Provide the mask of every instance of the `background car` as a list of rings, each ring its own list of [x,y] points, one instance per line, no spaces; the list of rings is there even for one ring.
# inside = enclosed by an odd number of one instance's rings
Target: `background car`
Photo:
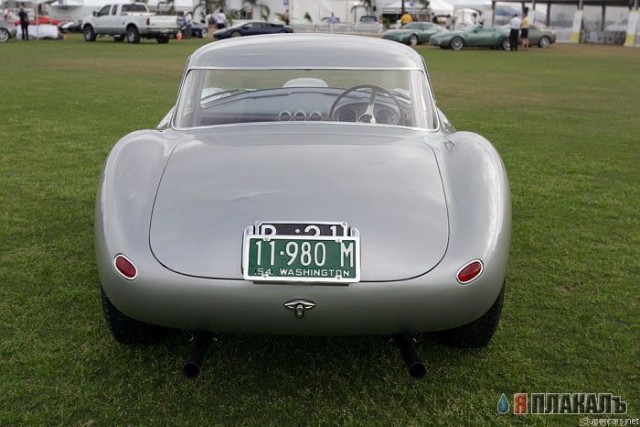
[[[466,47],[475,47],[498,48],[509,49],[508,33],[501,28],[487,27],[480,25],[475,25],[468,30],[443,32],[431,36],[430,40],[430,44],[443,48],[449,48],[455,50],[460,50]]]
[[[96,250],[105,320],[116,341],[131,344],[158,341],[170,327],[194,331],[199,338],[212,332],[302,335],[394,335],[433,332],[445,343],[466,347],[487,346],[497,328],[503,302],[511,229],[511,202],[506,170],[497,151],[488,140],[473,132],[457,132],[436,105],[423,57],[412,48],[379,38],[322,34],[277,34],[207,43],[189,56],[176,103],[156,129],[131,132],[116,143],[105,163],[96,200],[95,223]]]
[[[213,34],[213,38],[217,40],[220,39],[232,38],[246,36],[280,33],[294,33],[291,27],[285,25],[265,22],[261,21],[251,21],[231,26],[231,27],[216,31]]]
[[[62,33],[82,33],[82,20],[75,20],[77,21],[72,21],[62,22],[58,25],[59,31]]]
[[[191,28],[191,32],[190,37],[195,38],[206,38],[208,34],[208,27],[206,24],[197,22],[192,22]],[[183,37],[185,37],[186,27],[186,23],[183,17],[178,17],[178,24]]]
[[[412,22],[398,29],[389,30],[384,32],[382,36],[385,39],[391,40],[414,46],[419,44],[428,43],[431,37],[435,34],[447,31],[447,30],[436,24],[428,22]]]
[[[531,24],[529,28],[529,42],[530,46],[537,46],[541,48],[548,48],[552,44],[556,42],[556,34],[554,30],[547,28],[541,24]],[[503,47],[508,50],[510,49],[510,42],[508,36],[510,29],[509,25],[500,27],[507,35],[506,42]],[[519,36],[519,44],[523,43],[522,42],[520,35]]]
[[[0,43],[8,42],[12,38],[16,38],[16,28],[15,23],[0,19]]]

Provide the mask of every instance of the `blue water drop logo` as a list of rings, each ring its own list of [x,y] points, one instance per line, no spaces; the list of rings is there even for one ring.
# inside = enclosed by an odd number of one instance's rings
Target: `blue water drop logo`
[[[505,394],[503,393],[500,398],[497,405],[497,409],[498,413],[503,414],[507,414],[509,411],[509,403],[507,398]]]

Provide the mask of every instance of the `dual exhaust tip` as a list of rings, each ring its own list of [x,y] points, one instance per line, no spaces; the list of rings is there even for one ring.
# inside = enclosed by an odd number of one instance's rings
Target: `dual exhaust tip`
[[[200,331],[195,333],[193,340],[193,346],[191,351],[183,363],[182,370],[183,376],[188,379],[195,379],[202,373],[202,366],[208,349],[213,340],[214,334],[207,331]],[[427,370],[425,362],[419,357],[411,339],[405,334],[398,334],[393,337],[393,341],[398,348],[400,352],[408,372],[410,376],[416,379],[420,379],[426,376]]]

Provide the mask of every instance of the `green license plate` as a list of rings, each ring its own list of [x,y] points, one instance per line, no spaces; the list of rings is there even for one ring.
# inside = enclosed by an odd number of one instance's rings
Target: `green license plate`
[[[246,235],[244,239],[243,252],[243,274],[245,279],[260,282],[311,282],[334,283],[351,283],[360,281],[360,248],[358,236],[339,237],[329,236],[294,236],[262,235]]]

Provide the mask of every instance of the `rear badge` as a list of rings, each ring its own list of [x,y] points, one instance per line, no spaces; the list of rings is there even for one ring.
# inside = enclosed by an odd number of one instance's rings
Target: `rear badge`
[[[297,300],[292,300],[284,303],[284,306],[289,309],[294,311],[295,317],[299,319],[304,318],[305,312],[314,308],[316,304],[308,300],[300,299],[295,299]]]

